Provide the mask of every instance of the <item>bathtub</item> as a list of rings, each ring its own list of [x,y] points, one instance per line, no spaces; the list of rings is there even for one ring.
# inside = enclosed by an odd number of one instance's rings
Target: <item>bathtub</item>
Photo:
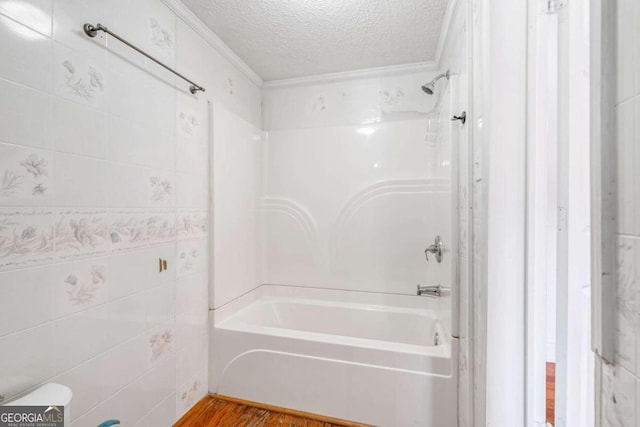
[[[210,392],[378,426],[402,427],[409,426],[434,427],[453,427],[457,425],[456,361],[458,341],[451,338],[448,316],[450,309],[450,298],[435,298],[268,285],[264,285],[222,307],[211,311]]]

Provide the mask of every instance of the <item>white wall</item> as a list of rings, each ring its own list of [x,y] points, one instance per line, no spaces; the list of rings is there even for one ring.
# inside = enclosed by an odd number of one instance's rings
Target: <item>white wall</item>
[[[267,88],[264,98],[265,128],[269,131],[266,155],[265,192],[261,208],[265,237],[265,283],[413,294],[417,283],[451,285],[451,252],[446,253],[443,264],[424,260],[424,250],[440,234],[448,248],[452,246],[450,186],[451,164],[450,128],[450,97],[446,80],[439,82],[436,96],[426,96],[419,87],[434,77],[436,72],[412,72],[380,77],[362,77],[343,81]]]
[[[449,69],[452,74],[452,105],[453,113],[458,114],[465,110],[469,121],[464,126],[458,125],[454,126],[452,132],[452,171],[454,203],[454,237],[457,249],[454,254],[454,272],[453,281],[457,284],[458,294],[454,304],[458,307],[453,311],[458,313],[457,328],[459,338],[458,419],[461,427],[473,427],[473,375],[472,356],[473,347],[472,330],[473,316],[471,264],[472,260],[472,243],[473,225],[472,221],[473,181],[471,129],[473,125],[469,88],[470,84],[469,65],[470,61],[468,43],[469,39],[468,0],[458,0],[450,3],[448,30],[445,37],[439,63],[442,69]]]
[[[229,52],[216,49],[159,1],[42,0],[18,2],[3,0],[0,6],[0,176],[4,177],[0,190],[0,392],[7,399],[43,382],[54,381],[70,386],[75,394],[71,407],[73,426],[94,426],[108,418],[119,418],[123,425],[169,425],[207,392],[207,342],[208,138],[207,99],[212,99],[243,119],[259,126],[261,122],[261,93],[254,76],[233,66]],[[85,22],[101,22],[206,87],[207,93],[190,96],[187,85],[117,42],[102,35],[89,40],[80,29]],[[159,273],[158,258],[166,260],[168,269]]]
[[[589,29],[589,8],[585,3],[572,3],[559,11],[559,107],[558,204],[566,214],[558,222],[558,249],[556,377],[556,426],[593,425],[593,360],[590,356],[590,278],[591,270],[590,247],[590,186],[590,154],[586,141],[590,141],[590,128],[583,125],[590,112]]]
[[[213,112],[213,199],[214,245],[213,270],[214,274],[213,291],[210,296],[210,308],[215,309],[253,289],[261,284],[261,239],[258,209],[262,193],[263,159],[263,149],[265,141],[265,133],[253,125],[220,106],[216,106]]]
[[[475,425],[507,426],[525,425],[525,250],[526,168],[527,12],[526,2],[500,1],[474,1],[473,56],[473,124],[474,158],[474,218],[474,319],[474,349],[476,384]]]
[[[593,93],[599,101],[613,95],[613,107],[616,123],[612,140],[602,139],[603,157],[596,160],[605,168],[613,168],[614,176],[613,183],[617,201],[615,228],[615,258],[617,263],[614,275],[615,300],[610,308],[604,297],[595,292],[594,297],[598,303],[605,304],[593,315],[613,311],[615,330],[603,330],[603,334],[614,334],[614,347],[613,364],[608,364],[596,353],[597,376],[596,393],[597,402],[596,415],[596,425],[607,426],[636,426],[640,421],[639,405],[640,394],[639,331],[638,324],[640,313],[638,300],[640,281],[640,206],[638,202],[640,194],[640,176],[638,169],[640,162],[640,151],[638,144],[640,134],[640,72],[638,52],[640,48],[640,8],[636,1],[618,0],[614,4],[594,2],[594,19],[602,33],[602,46],[594,46],[594,49],[607,49],[596,53],[606,60],[613,60],[610,68],[603,64],[601,68],[604,88],[618,88],[612,93]],[[603,156],[608,151],[613,155],[612,164]],[[604,104],[602,114],[603,120],[610,112]],[[603,220],[608,208],[603,206]],[[614,254],[602,253],[603,258]],[[610,69],[615,75],[608,75]],[[601,292],[611,292],[610,288]],[[601,124],[606,127],[605,119]]]

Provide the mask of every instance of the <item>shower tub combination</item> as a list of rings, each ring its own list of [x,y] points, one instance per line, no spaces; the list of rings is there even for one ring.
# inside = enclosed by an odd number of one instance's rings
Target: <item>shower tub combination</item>
[[[457,340],[450,337],[450,297],[435,298],[284,286],[263,285],[211,313],[210,391],[243,399],[380,426],[452,427],[457,424],[456,370]]]

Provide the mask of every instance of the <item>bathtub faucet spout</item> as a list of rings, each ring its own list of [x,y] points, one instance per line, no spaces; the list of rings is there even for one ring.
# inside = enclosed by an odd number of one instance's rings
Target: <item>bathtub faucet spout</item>
[[[421,285],[417,284],[417,295],[420,296],[425,295],[435,297],[439,297],[449,293],[450,289],[443,287],[440,285]]]

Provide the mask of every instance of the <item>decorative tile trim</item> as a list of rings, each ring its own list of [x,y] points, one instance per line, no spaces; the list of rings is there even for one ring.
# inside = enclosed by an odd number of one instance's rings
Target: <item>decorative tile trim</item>
[[[178,211],[176,221],[176,231],[178,240],[192,239],[197,238],[202,238],[208,236],[208,211],[204,210]]]
[[[146,247],[169,242],[175,238],[175,215],[172,211],[164,212],[132,211],[114,211],[111,216],[109,226],[109,238],[113,251],[120,251]]]
[[[56,288],[56,313],[58,317],[66,316],[98,305],[106,301],[107,295],[107,258],[101,257],[66,263],[57,263],[56,268],[55,280]]]
[[[162,27],[158,21],[154,18],[149,18],[149,26],[151,33],[151,43],[155,46],[160,48],[170,50],[174,45],[174,36],[166,29]]]
[[[153,331],[149,338],[148,346],[149,361],[154,362],[161,359],[166,355],[174,353],[174,343],[175,341],[173,329],[165,327]]]
[[[106,281],[105,268],[101,265],[92,265],[88,273],[88,277],[79,276],[73,273],[68,275],[64,281],[68,286],[66,293],[68,301],[73,305],[86,305],[93,302],[99,290],[104,284]]]
[[[396,88],[392,89],[388,89],[382,90],[380,92],[383,107],[386,106],[391,108],[401,103],[402,99],[405,99],[405,94],[402,88]]]
[[[306,108],[308,112],[313,113],[321,113],[326,111],[327,105],[327,95],[321,94],[316,96],[307,103]]]
[[[203,270],[204,265],[202,264],[206,263],[206,254],[207,248],[205,239],[196,239],[198,240],[179,241],[177,248],[177,263],[176,276],[180,277]]]
[[[21,198],[25,199],[41,197],[48,195],[50,183],[49,176],[49,160],[42,157],[37,154],[33,153],[27,155],[23,160],[19,161],[15,164],[5,164],[0,170],[2,174],[0,181],[0,200],[8,200]]]
[[[151,204],[164,205],[168,205],[172,204],[174,192],[174,186],[170,179],[164,177],[154,176],[149,177],[150,200]]]
[[[225,82],[224,86],[225,90],[229,95],[233,95],[234,93],[234,83],[232,78],[230,77],[228,77]]]
[[[60,259],[84,257],[106,253],[109,249],[109,242],[107,236],[108,227],[107,212],[102,210],[90,211],[75,210],[71,211],[61,211],[57,213],[55,224],[55,244],[56,256]]]
[[[1,209],[0,214],[0,270],[39,265],[52,261],[54,245],[53,212],[46,210],[15,210]]]
[[[201,125],[194,113],[189,113],[181,111],[178,116],[179,120],[179,128],[184,135],[191,136],[194,134],[195,129]]]
[[[199,399],[202,394],[202,385],[199,381],[195,380],[188,383],[184,390],[179,394],[180,401],[183,409],[188,409],[192,407]]]
[[[67,59],[60,64],[64,71],[65,84],[67,91],[73,95],[86,101],[91,101],[97,93],[104,92],[104,78],[101,72],[92,66],[89,66],[86,75],[82,74],[77,68],[71,60]]]

